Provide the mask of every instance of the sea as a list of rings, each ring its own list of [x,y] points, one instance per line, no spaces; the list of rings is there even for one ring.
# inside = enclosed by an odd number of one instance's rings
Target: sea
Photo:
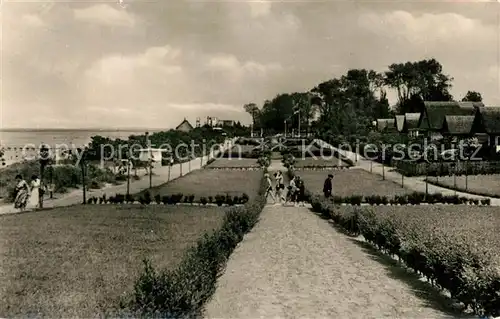
[[[161,129],[154,130],[148,129],[49,129],[12,129],[8,130],[0,130],[0,145],[4,153],[1,166],[5,166],[28,159],[39,149],[41,145],[46,145],[53,149],[61,148],[65,147],[70,148],[75,148],[85,146],[91,141],[91,137],[98,135],[114,139],[118,138],[122,139],[126,139],[131,135],[142,135],[147,131],[151,133],[161,131]]]

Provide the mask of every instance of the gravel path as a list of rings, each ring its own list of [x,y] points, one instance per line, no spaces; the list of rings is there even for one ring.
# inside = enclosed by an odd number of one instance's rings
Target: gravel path
[[[438,296],[423,292],[424,284],[405,272],[402,268],[392,266],[390,262],[368,249],[363,247],[361,243],[338,232],[326,221],[320,218],[306,208],[274,206],[268,205],[262,213],[260,221],[238,246],[229,260],[225,274],[219,279],[217,291],[206,307],[206,318],[389,318],[457,318],[438,309],[431,300],[436,300]]]

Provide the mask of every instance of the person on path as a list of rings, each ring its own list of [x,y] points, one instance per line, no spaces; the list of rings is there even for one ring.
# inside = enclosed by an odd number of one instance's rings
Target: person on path
[[[267,199],[270,195],[271,196],[274,202],[275,203],[276,203],[276,199],[274,195],[273,187],[271,179],[268,173],[265,173],[266,183],[267,181],[267,187],[265,197],[267,201]]]
[[[16,209],[20,209],[20,211],[24,211],[27,205],[30,195],[30,189],[28,183],[23,179],[21,175],[17,175],[15,179],[16,179],[17,184],[15,188],[15,195],[14,208]]]
[[[332,193],[332,183],[333,175],[331,174],[330,173],[324,183],[323,192],[325,197],[327,198],[331,197]]]
[[[283,175],[281,171],[277,171],[279,172],[275,173],[276,185],[276,197],[280,202],[283,201],[284,203],[285,199],[283,193],[285,188],[284,183],[284,179]]]
[[[41,182],[39,178],[35,175],[33,175],[31,179],[31,185],[30,183],[31,188],[31,192],[29,200],[29,207],[32,208],[38,208],[39,206],[39,202],[41,194],[41,189],[40,191],[41,183]]]
[[[303,179],[300,179],[300,177],[297,186],[298,190],[297,201],[299,206],[305,206],[305,187]]]
[[[296,187],[297,176],[294,176],[290,181],[290,183],[288,187],[288,192],[286,198],[285,205],[289,201],[295,204],[296,200],[297,186]]]

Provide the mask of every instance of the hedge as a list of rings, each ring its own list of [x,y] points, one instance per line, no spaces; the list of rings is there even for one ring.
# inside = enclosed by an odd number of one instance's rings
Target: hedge
[[[426,175],[426,170],[428,176],[441,176],[462,175],[468,174],[469,175],[475,175],[498,174],[500,173],[500,161],[469,161],[447,162],[417,162],[406,160],[392,160],[390,164],[406,176],[410,177],[417,176],[422,176]]]
[[[245,206],[232,208],[227,211],[221,228],[213,233],[204,235],[195,246],[188,250],[180,264],[176,269],[164,269],[160,271],[155,270],[148,259],[144,261],[144,268],[134,286],[134,294],[128,302],[121,304],[123,308],[138,316],[172,318],[186,318],[200,315],[203,306],[215,292],[217,279],[222,275],[229,257],[236,246],[258,221],[261,212],[266,202],[264,195],[266,188],[265,180],[263,177],[257,199],[248,202]]]
[[[359,207],[347,212],[338,210],[335,204],[323,198],[313,196],[312,203],[313,211],[318,212],[326,218],[331,219],[348,233],[355,236],[362,235],[364,239],[380,250],[392,256],[396,256],[410,268],[428,279],[439,288],[449,291],[451,296],[473,310],[476,314],[496,316],[500,315],[500,276],[498,272],[485,265],[484,255],[470,245],[434,235],[413,230],[392,220],[378,218],[372,210]]]

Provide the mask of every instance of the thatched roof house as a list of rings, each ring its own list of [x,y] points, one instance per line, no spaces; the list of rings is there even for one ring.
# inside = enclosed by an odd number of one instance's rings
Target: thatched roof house
[[[475,116],[466,116],[446,115],[444,121],[442,131],[443,135],[464,136],[473,136],[472,128]]]
[[[376,122],[376,126],[377,130],[381,132],[384,131],[395,131],[396,127],[395,119],[393,118],[391,119],[377,119]]]
[[[424,130],[438,132],[442,131],[443,126],[446,115],[455,116],[474,116],[476,112],[479,108],[484,108],[484,104],[480,102],[444,102],[436,101],[438,102],[431,101],[433,102],[426,101],[424,104],[424,110],[419,123],[419,129]]]
[[[404,132],[405,126],[405,115],[396,115],[395,118],[396,128],[398,132]]]
[[[474,120],[473,127],[472,129],[474,133],[485,133],[489,135],[500,136],[500,107],[484,107],[479,110]]]

